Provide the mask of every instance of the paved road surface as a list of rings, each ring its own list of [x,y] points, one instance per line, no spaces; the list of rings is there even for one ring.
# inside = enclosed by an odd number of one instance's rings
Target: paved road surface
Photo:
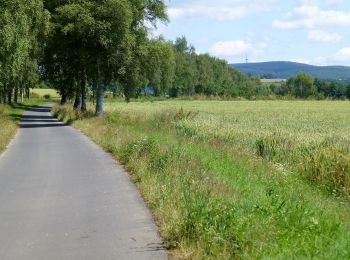
[[[0,260],[10,259],[37,260],[45,259],[70,260],[91,259],[95,260],[130,259],[165,259],[166,255],[161,246],[161,241],[157,233],[157,229],[147,208],[125,172],[104,152],[86,137],[73,128],[66,126],[52,118],[49,112],[49,105],[31,109],[24,114],[20,129],[16,137],[7,150],[0,157]]]

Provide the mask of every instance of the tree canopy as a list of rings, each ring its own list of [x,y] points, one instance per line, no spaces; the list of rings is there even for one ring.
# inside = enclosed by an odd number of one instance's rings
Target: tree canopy
[[[49,12],[45,11],[42,0],[6,0],[0,2],[0,8],[1,12],[0,17],[0,101],[11,103],[13,94],[16,103],[19,90],[23,96],[25,89],[28,89],[32,82],[37,80],[39,70],[39,66],[38,62],[42,56],[42,52],[46,37],[49,31]]]

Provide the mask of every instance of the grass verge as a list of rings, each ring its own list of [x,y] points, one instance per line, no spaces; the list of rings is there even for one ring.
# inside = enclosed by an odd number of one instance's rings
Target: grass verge
[[[69,106],[55,107],[54,114],[59,118],[68,121],[88,135],[125,165],[153,213],[163,237],[172,257],[190,259],[270,258],[285,259],[313,258],[326,259],[350,259],[350,214],[348,198],[337,195],[331,195],[322,189],[308,183],[298,176],[284,169],[278,169],[269,162],[248,156],[245,152],[218,140],[212,139],[201,139],[178,134],[175,123],[196,116],[190,112],[169,110],[158,113],[151,117],[144,117],[136,114],[108,113],[101,119],[80,114],[76,115]]]

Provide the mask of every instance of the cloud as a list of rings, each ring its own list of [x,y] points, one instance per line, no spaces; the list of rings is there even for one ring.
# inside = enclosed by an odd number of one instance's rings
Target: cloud
[[[323,56],[319,56],[309,59],[293,59],[292,61],[321,66],[334,65],[341,65],[350,66],[350,47],[345,47],[330,55]]]
[[[244,40],[233,40],[229,41],[221,41],[214,44],[210,49],[210,53],[215,56],[231,61],[233,59],[237,59],[237,58],[241,59],[245,58],[245,55],[256,57],[261,55],[266,47],[266,43],[262,42],[262,43],[255,44],[243,41]]]
[[[347,48],[343,48],[338,51],[331,59],[335,60],[333,61],[347,62],[349,65],[350,57],[350,47],[345,47]]]
[[[295,8],[290,12],[286,14],[284,18],[280,20],[273,20],[273,27],[279,29],[285,30],[296,29],[300,29],[304,28],[311,29],[327,27],[350,26],[350,12],[339,11],[331,10],[321,10],[317,5],[311,4],[305,4]]]
[[[186,4],[179,7],[168,8],[168,14],[171,20],[184,17],[202,17],[220,21],[225,21],[239,19],[253,14],[270,11],[272,10],[275,2],[275,0],[254,0],[249,2],[238,0],[219,0],[215,1],[198,1]]]
[[[342,39],[342,37],[337,33],[331,33],[320,30],[310,30],[308,34],[308,39],[311,41],[316,42],[333,43],[337,43],[341,41]]]
[[[345,2],[342,0],[326,0],[325,3],[329,5],[339,5]]]

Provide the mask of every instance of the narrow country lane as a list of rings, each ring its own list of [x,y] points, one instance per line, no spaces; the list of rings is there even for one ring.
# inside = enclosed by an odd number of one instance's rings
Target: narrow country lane
[[[91,259],[95,260],[128,259],[166,259],[166,254],[161,245],[161,240],[157,233],[157,229],[148,210],[134,185],[130,181],[128,175],[116,164],[112,158],[86,137],[74,129],[59,122],[50,115],[50,106],[40,106],[25,112],[18,133],[8,148],[0,157],[0,260],[38,260],[45,259],[70,260]]]

